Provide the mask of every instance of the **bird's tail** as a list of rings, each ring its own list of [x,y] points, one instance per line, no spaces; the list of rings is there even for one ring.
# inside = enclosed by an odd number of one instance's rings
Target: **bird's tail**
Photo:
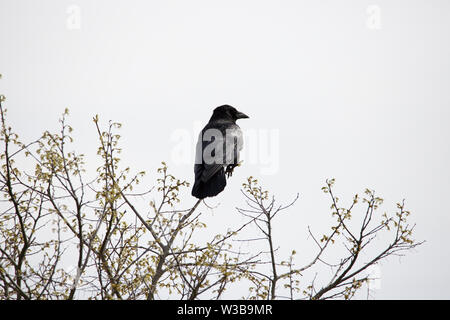
[[[193,196],[199,199],[203,199],[207,197],[211,197],[215,196],[224,190],[226,183],[225,173],[223,168],[209,179],[205,182],[201,181],[202,180],[197,178],[192,189],[192,196]]]

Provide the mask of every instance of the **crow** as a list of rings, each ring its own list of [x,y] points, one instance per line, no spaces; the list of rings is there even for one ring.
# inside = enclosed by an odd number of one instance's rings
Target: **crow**
[[[195,178],[195,182],[192,189],[192,195],[198,199],[202,199],[215,196],[224,190],[226,183],[226,176],[229,178],[232,174],[234,169],[239,163],[239,153],[242,149],[243,145],[242,131],[236,123],[237,119],[250,118],[230,105],[223,105],[214,109],[213,113],[208,123],[200,133],[196,148],[196,153],[194,169]]]

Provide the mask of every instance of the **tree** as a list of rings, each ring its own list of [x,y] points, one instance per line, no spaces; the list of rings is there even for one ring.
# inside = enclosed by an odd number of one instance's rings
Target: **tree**
[[[294,262],[295,250],[284,260],[280,259],[273,232],[278,214],[291,211],[299,195],[287,206],[277,204],[275,197],[261,187],[255,178],[249,177],[243,185],[242,192],[247,207],[236,209],[246,220],[239,227],[206,238],[197,236],[206,226],[199,208],[204,204],[200,199],[189,209],[179,208],[183,203],[180,198],[180,190],[189,186],[189,182],[173,177],[164,161],[158,171],[159,177],[154,188],[135,191],[146,172],[134,172],[120,163],[120,123],[110,122],[103,130],[98,115],[92,119],[98,135],[98,157],[102,160],[93,179],[87,179],[85,156],[70,149],[72,141],[72,127],[67,123],[68,109],[60,116],[60,132],[45,132],[33,142],[23,143],[7,121],[7,111],[3,108],[4,96],[0,96],[1,129],[0,216],[0,299],[155,299],[162,298],[181,299],[222,298],[225,292],[240,287],[239,294],[248,299],[309,299],[352,298],[371,278],[363,271],[392,255],[402,254],[423,243],[411,239],[414,228],[407,223],[408,213],[403,202],[398,204],[398,212],[391,216],[378,214],[377,209],[383,201],[371,190],[366,190],[362,202],[357,194],[348,208],[338,207],[338,200],[333,191],[334,179],[327,180],[323,190],[330,197],[333,226],[329,232],[321,236],[314,235],[310,228],[306,230],[318,250],[313,259],[298,267]],[[384,231],[392,238],[381,251],[362,258],[372,241]],[[317,275],[307,284],[305,274],[320,265],[324,265],[331,270],[331,275],[319,281]],[[344,254],[335,262],[326,261],[326,251],[339,245],[345,248]],[[242,241],[263,243],[263,248],[254,252],[244,252],[235,244]],[[159,197],[160,201],[149,201],[144,205],[135,198],[147,198],[151,195]],[[362,214],[355,213],[361,201],[364,207]],[[62,267],[71,261],[75,266],[73,270]],[[252,233],[250,225],[257,228],[259,235]],[[354,223],[353,215],[361,221]]]

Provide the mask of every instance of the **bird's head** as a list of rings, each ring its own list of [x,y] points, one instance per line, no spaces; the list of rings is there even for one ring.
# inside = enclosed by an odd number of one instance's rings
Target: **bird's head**
[[[239,119],[250,118],[245,114],[241,112],[240,112],[235,108],[229,105],[223,105],[214,109],[212,118],[210,119],[228,119],[233,121],[234,122]]]

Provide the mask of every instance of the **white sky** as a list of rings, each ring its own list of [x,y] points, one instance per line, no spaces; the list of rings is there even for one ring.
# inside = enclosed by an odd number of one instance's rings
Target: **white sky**
[[[34,139],[44,130],[57,128],[57,118],[69,106],[78,148],[95,160],[95,132],[91,117],[98,113],[101,119],[123,122],[123,162],[138,171],[146,170],[152,180],[159,162],[166,161],[176,176],[193,182],[193,163],[173,158],[176,134],[185,132],[193,154],[198,131],[208,120],[214,107],[226,103],[249,115],[251,119],[238,121],[243,129],[255,133],[278,163],[278,170],[267,173],[267,158],[259,156],[237,169],[224,192],[207,203],[220,205],[210,216],[212,225],[222,226],[230,219],[240,219],[233,207],[244,205],[238,189],[247,176],[254,175],[285,204],[299,191],[301,200],[280,220],[276,237],[281,248],[299,250],[297,243],[313,247],[313,242],[306,242],[307,224],[318,230],[329,224],[328,200],[320,189],[326,178],[336,177],[336,193],[349,204],[353,195],[368,186],[386,199],[382,210],[393,212],[396,202],[404,199],[416,225],[416,238],[428,242],[401,259],[393,258],[381,265],[381,288],[374,293],[376,299],[433,298],[450,298],[450,255],[448,235],[450,216],[447,200],[450,193],[450,127],[450,1],[398,1],[225,1],[49,1],[0,0],[0,93],[6,94],[10,121],[24,141]],[[278,144],[268,144],[263,132],[279,133]],[[378,22],[371,20],[370,4],[381,10]],[[186,208],[194,202],[187,191],[183,197]],[[70,8],[80,9],[79,28]]]

